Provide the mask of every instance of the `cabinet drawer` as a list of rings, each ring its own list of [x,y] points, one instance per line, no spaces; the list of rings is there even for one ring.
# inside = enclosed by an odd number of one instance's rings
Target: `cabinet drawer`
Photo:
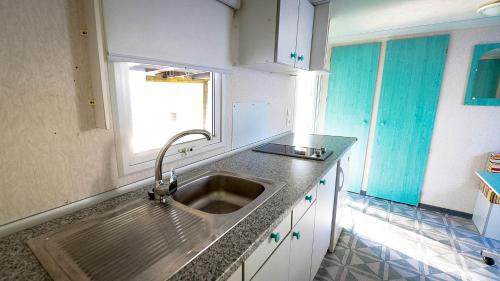
[[[315,202],[317,194],[317,185],[316,185],[296,204],[293,210],[292,214],[292,226],[294,226],[300,219],[312,204]]]
[[[289,281],[289,258],[290,256],[291,234],[282,239],[283,241],[259,270],[252,278],[251,281]]]
[[[291,222],[292,214],[290,213],[272,232],[269,236],[250,256],[244,263],[244,280],[247,281],[251,279],[253,275],[257,272],[271,254],[278,246],[283,240],[291,230]],[[278,234],[279,238],[276,238]]]

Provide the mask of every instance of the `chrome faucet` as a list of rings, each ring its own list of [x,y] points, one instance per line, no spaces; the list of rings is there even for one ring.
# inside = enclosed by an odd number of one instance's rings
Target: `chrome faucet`
[[[194,129],[190,130],[187,130],[179,133],[170,138],[167,142],[161,149],[156,159],[155,168],[155,185],[152,191],[149,192],[150,198],[160,202],[164,202],[165,197],[170,195],[174,193],[177,189],[177,177],[174,169],[172,168],[170,172],[170,178],[168,184],[163,181],[162,169],[163,159],[167,151],[172,145],[176,141],[181,138],[188,135],[195,134],[200,134],[206,137],[207,140],[211,140],[211,135],[209,131],[198,129]]]

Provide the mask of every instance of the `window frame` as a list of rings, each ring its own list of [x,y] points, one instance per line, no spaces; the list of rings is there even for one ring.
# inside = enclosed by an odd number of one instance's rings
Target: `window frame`
[[[118,171],[121,176],[143,171],[154,167],[157,155],[161,148],[154,149],[137,153],[133,153],[132,140],[133,131],[132,122],[130,91],[127,78],[128,74],[128,70],[127,63],[133,63],[132,59],[126,61],[110,61],[108,65],[110,81],[110,88],[113,119],[118,167]],[[201,157],[209,153],[216,155],[215,151],[225,148],[222,136],[222,92],[223,74],[209,70],[213,76],[212,128],[212,138],[209,142],[201,136],[199,140],[195,140],[174,144],[166,153],[163,163],[168,163],[175,166],[176,161],[187,159],[188,163],[183,161],[183,165],[189,164],[205,159]],[[193,148],[191,152],[184,152],[181,150]],[[165,63],[158,63],[157,65],[162,65]],[[184,67],[189,69],[194,67]],[[149,62],[147,64],[155,65]],[[165,139],[165,143],[169,140]]]

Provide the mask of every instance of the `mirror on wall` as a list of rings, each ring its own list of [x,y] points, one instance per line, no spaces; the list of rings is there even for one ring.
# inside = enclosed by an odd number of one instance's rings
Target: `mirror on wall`
[[[494,44],[483,44],[475,46],[471,64],[468,84],[464,104],[469,105],[493,105],[500,106],[500,43]]]

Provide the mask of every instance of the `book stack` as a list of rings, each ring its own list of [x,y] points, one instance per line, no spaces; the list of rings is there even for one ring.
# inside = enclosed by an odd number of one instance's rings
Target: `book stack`
[[[500,204],[500,196],[499,196],[487,185],[482,180],[480,183],[480,187],[482,192],[488,201],[494,204]]]
[[[490,153],[488,158],[487,167],[487,171],[495,173],[500,173],[500,153]]]
[[[487,166],[486,168],[488,172],[496,173],[500,173],[500,153],[490,153],[488,157]],[[496,204],[500,204],[500,196],[494,192],[491,188],[482,181],[481,180],[480,187],[483,193],[488,200],[490,202]]]

